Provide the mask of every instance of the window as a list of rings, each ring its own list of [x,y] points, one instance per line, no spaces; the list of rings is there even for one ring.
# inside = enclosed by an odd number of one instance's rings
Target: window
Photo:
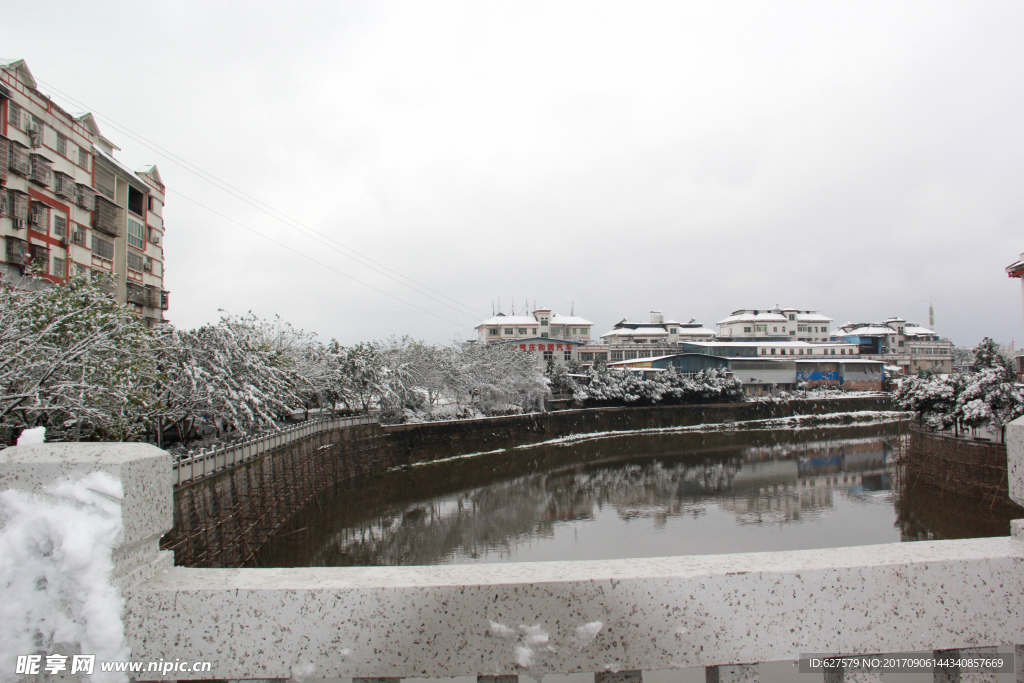
[[[147,207],[148,211],[152,211],[153,209],[153,198],[150,194],[150,196],[147,196]]]
[[[789,320],[794,321],[795,319],[795,314],[789,314]]]
[[[65,277],[65,259],[54,257],[53,262],[53,267],[52,274],[58,277]]]
[[[549,338],[549,333],[545,332],[542,332],[540,336],[543,338]]]
[[[594,354],[595,360],[607,360],[607,354],[606,352],[602,352],[600,353],[596,353]]]
[[[144,235],[145,233],[143,225],[129,218],[128,223],[127,240],[129,245],[133,246],[140,249],[144,249]]]
[[[553,360],[553,358],[554,352],[550,351],[543,351],[543,359],[547,361],[549,360]]]
[[[491,328],[489,329],[488,330],[488,334],[494,336],[499,334],[499,329],[497,328]]]
[[[767,331],[767,325],[755,325],[755,332],[762,332],[766,333]]]
[[[539,323],[543,326],[547,326],[549,323],[549,319],[547,318],[541,318]]]
[[[90,153],[84,148],[79,146],[78,151],[78,165],[89,171],[89,159]]]
[[[526,328],[517,328],[518,330],[518,334],[523,335],[527,334],[527,332]]]
[[[567,350],[565,351],[564,352],[564,360],[566,361],[570,361],[571,359],[571,350]]]
[[[533,328],[531,333],[535,335],[537,334],[537,328]]]
[[[58,132],[57,135],[57,140],[56,149],[59,154],[66,157],[68,154],[68,139],[63,135]]]
[[[744,326],[743,331],[746,333],[750,333],[752,330],[752,328],[748,326]]]
[[[9,102],[8,109],[8,122],[12,127],[20,129],[21,111],[21,107],[17,104],[13,102]]]
[[[669,331],[670,334],[676,334],[678,333],[678,329],[676,328],[670,328]]]
[[[778,327],[773,327],[773,332],[778,332]]]
[[[54,235],[59,238],[63,238],[67,237],[67,221],[65,217],[56,215],[54,217]]]
[[[594,354],[592,353],[581,353],[580,352],[579,357],[581,361],[592,361],[593,359]]]
[[[620,351],[611,351],[611,360],[615,361],[619,361],[623,360],[623,351],[619,350]]]
[[[144,212],[144,193],[133,187],[129,187],[128,194],[128,210],[139,216],[142,216]]]
[[[102,258],[112,261],[114,256],[114,246],[113,242],[108,241],[93,235],[92,240],[92,253]]]
[[[515,334],[514,333],[512,328],[505,328],[504,330],[504,334],[509,335]]]
[[[128,268],[137,272],[143,272],[143,256],[133,251],[129,250],[127,253],[127,264]]]

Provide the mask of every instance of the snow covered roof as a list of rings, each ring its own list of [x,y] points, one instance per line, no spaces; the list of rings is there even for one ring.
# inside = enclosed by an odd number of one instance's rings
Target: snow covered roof
[[[895,334],[896,330],[884,325],[868,324],[849,330],[844,329],[841,333],[842,336],[881,336]]]
[[[715,336],[715,332],[698,324],[694,326],[682,326],[679,333],[680,335],[693,336],[706,336],[711,337]]]
[[[789,321],[787,317],[781,314],[766,312],[758,313],[745,312],[732,315],[716,323],[719,325],[741,322],[784,322]]]
[[[834,320],[824,315],[813,313],[798,313],[796,316],[797,321],[804,322],[831,322]]]
[[[592,326],[592,322],[580,317],[570,316],[566,316],[556,313],[551,316],[551,324],[563,325]]]
[[[477,328],[488,326],[502,326],[539,325],[539,321],[531,316],[494,316],[477,325]]]
[[[136,177],[135,172],[130,170],[119,162],[114,157],[98,147],[94,151],[106,162],[113,166],[118,170],[125,175],[128,181],[139,190],[145,193],[149,193],[150,189],[141,178]]]
[[[601,335],[601,339],[608,337],[669,337],[669,331],[661,328],[646,327],[633,330],[626,328],[621,328]]]
[[[904,329],[903,333],[907,336],[933,335],[937,334],[933,331],[928,329],[921,326],[913,326],[907,325]]]

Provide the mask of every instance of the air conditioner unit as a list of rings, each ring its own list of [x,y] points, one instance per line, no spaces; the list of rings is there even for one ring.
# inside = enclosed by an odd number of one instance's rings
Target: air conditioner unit
[[[143,265],[143,267],[144,271],[148,272],[152,272],[153,268],[153,264],[152,261],[146,261]]]
[[[69,245],[69,241],[68,237],[65,236],[60,238],[60,245],[66,249]]]
[[[161,241],[160,237],[154,237],[152,241],[154,245],[159,246],[161,242]]]
[[[29,124],[26,131],[29,135],[31,147],[37,148],[42,146],[42,135],[40,129]]]
[[[44,218],[44,214],[41,212],[32,212],[30,215],[30,222],[35,225],[42,225]]]

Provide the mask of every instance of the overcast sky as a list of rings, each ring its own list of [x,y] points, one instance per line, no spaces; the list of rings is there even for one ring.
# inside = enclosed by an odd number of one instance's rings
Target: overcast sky
[[[589,318],[601,334],[622,318],[646,319],[650,310],[712,326],[735,309],[786,306],[818,310],[840,323],[901,316],[926,324],[928,303],[934,301],[938,333],[971,345],[986,336],[1022,345],[1021,287],[1003,272],[1024,247],[1024,2],[597,3],[483,2],[464,3],[34,2],[4,4],[0,35],[0,58],[25,58],[42,89],[72,110],[92,110],[129,167],[157,163],[168,187],[166,257],[171,322],[188,328],[217,320],[218,310],[274,316],[345,343],[405,334],[437,343],[470,336],[499,300],[505,314],[532,303]],[[300,230],[200,179],[164,153],[145,147],[120,126],[279,211]],[[429,298],[343,255],[348,248],[430,289]]]

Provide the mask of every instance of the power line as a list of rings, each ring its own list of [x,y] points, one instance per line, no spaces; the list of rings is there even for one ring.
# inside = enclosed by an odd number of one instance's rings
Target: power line
[[[462,323],[452,321],[417,305],[402,299],[361,280],[336,269],[268,236],[263,234],[240,222],[175,190],[170,190],[171,193],[196,205],[244,229],[329,270],[352,280],[375,291],[428,314],[460,327],[467,327]]]
[[[484,314],[469,306],[460,302],[374,260],[293,218],[212,174],[207,172],[159,145],[134,132],[106,116],[93,111],[93,115],[109,123],[121,132],[140,144],[163,156],[172,163],[268,215],[278,221],[365,267],[378,273],[411,290],[461,314],[476,318]],[[472,312],[460,310],[358,259],[363,259],[420,287],[460,306]],[[85,104],[42,80],[36,79],[38,83],[43,84],[69,101],[88,109],[92,109]],[[321,237],[331,242],[335,245],[325,243]]]

